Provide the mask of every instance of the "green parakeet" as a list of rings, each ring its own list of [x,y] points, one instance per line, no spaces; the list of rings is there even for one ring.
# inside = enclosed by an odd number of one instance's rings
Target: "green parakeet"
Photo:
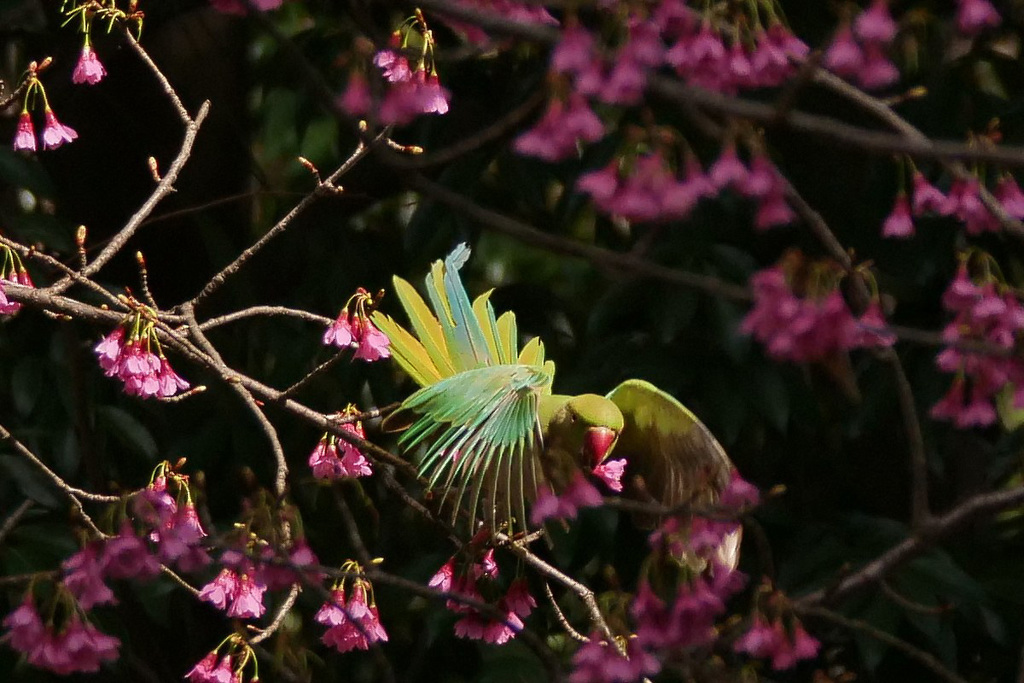
[[[727,455],[705,426],[677,400],[644,380],[626,380],[606,396],[591,394],[569,396],[552,393],[555,363],[545,359],[543,342],[534,337],[519,351],[516,321],[511,311],[496,318],[487,292],[471,302],[457,273],[470,251],[461,244],[443,261],[434,262],[425,284],[433,314],[411,284],[396,276],[393,287],[411,323],[412,333],[378,310],[372,321],[390,337],[393,357],[421,388],[405,400],[384,426],[404,430],[398,445],[406,451],[425,445],[419,473],[455,507],[489,523],[495,529],[506,523],[510,531],[526,527],[526,500],[535,500],[539,486],[562,492],[574,477],[606,461],[611,453],[627,459],[624,485],[631,496],[672,506],[683,503],[713,504],[729,483],[733,467]]]

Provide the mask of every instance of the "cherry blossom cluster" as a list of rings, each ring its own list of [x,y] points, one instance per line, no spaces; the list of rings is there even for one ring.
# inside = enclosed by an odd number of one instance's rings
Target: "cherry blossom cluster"
[[[135,518],[149,529],[148,538],[156,547],[156,556],[162,564],[177,566],[179,570],[191,573],[210,565],[211,560],[201,541],[208,535],[200,521],[192,499],[188,476],[178,472],[176,467],[165,461],[156,467],[149,485],[133,497],[132,508]]]
[[[227,613],[229,617],[245,619],[261,617],[265,612],[264,597],[266,592],[286,589],[296,583],[317,582],[322,578],[311,568],[318,565],[318,559],[304,539],[295,540],[280,558],[274,545],[250,533],[246,546],[247,552],[235,549],[224,550],[219,559],[220,571],[216,577],[201,588],[198,598]]]
[[[477,534],[462,552],[452,556],[431,578],[428,585],[432,588],[483,603],[491,602],[502,616],[500,620],[482,613],[474,607],[454,599],[448,599],[445,608],[461,616],[454,626],[454,634],[460,638],[479,640],[496,644],[503,644],[514,638],[524,626],[523,620],[531,613],[536,604],[525,577],[515,578],[501,597],[498,582],[499,568],[494,558],[494,547],[484,547],[488,531],[484,530]]]
[[[796,252],[792,252],[778,264],[755,273],[750,279],[755,303],[741,323],[741,332],[753,336],[765,346],[769,355],[775,359],[802,362],[819,361],[836,352],[860,348],[892,346],[896,340],[895,335],[889,331],[878,299],[874,297],[859,317],[854,316],[840,290],[834,267],[828,263],[810,264],[808,277],[803,257]]]
[[[336,583],[332,588],[330,597],[320,608],[314,618],[318,623],[327,626],[327,630],[321,637],[322,642],[342,653],[357,649],[367,650],[372,643],[388,641],[388,636],[380,620],[372,584],[361,575],[351,580],[351,585],[347,599],[344,579]],[[358,574],[363,574],[363,568],[356,562],[350,560],[341,566],[341,570]]]
[[[874,0],[871,4],[856,17],[852,24],[846,23],[839,28],[832,43],[824,54],[823,65],[838,75],[855,81],[862,87],[870,90],[884,88],[897,82],[900,76],[898,68],[890,61],[887,53],[899,28],[890,13],[887,0]]]
[[[385,333],[378,329],[369,318],[383,294],[383,290],[374,297],[363,288],[359,288],[356,293],[348,300],[335,321],[330,324],[324,334],[322,340],[325,345],[334,345],[340,348],[355,348],[355,358],[369,362],[390,357],[390,341]]]
[[[510,0],[457,0],[457,4],[473,9],[484,11],[501,16],[508,20],[520,23],[533,23],[557,26],[559,22],[542,5],[517,2]],[[459,33],[470,43],[476,45],[483,45],[490,42],[490,36],[477,25],[461,21],[442,13],[439,17],[453,29]]]
[[[362,117],[374,112],[381,123],[388,125],[406,125],[421,115],[432,113],[442,115],[448,112],[449,93],[440,83],[434,56],[435,45],[433,36],[422,14],[417,11],[416,15],[405,21],[390,37],[388,47],[377,52],[372,61],[381,71],[386,84],[385,92],[376,108],[370,85],[365,75],[359,71],[352,72],[346,89],[338,99],[338,105],[352,116]],[[410,63],[409,53],[416,55]]]
[[[807,633],[800,621],[788,606],[787,598],[781,593],[773,591],[767,586],[763,586],[758,589],[757,608],[748,630],[733,643],[733,649],[739,653],[745,653],[758,659],[771,659],[771,667],[777,671],[792,668],[798,661],[816,658],[820,645],[819,641]]]
[[[727,146],[705,174],[698,159],[691,153],[685,153],[681,179],[672,170],[660,149],[637,156],[627,162],[616,159],[603,168],[583,174],[577,182],[577,188],[591,197],[597,207],[607,213],[635,221],[674,220],[687,217],[701,199],[713,197],[728,189],[753,200],[757,207],[754,222],[755,228],[762,230],[792,222],[795,216],[784,196],[786,185],[779,171],[765,154],[755,153],[748,167],[740,158],[733,144]]]
[[[573,673],[569,679],[575,683],[597,683],[634,681],[641,677],[657,674],[662,665],[698,648],[708,647],[720,635],[715,623],[726,611],[726,601],[745,586],[745,576],[733,569],[738,540],[738,522],[730,520],[707,520],[697,517],[682,519],[671,515],[649,537],[652,554],[628,611],[636,626],[635,634],[618,642],[626,648],[627,658],[621,655],[618,648],[597,636],[578,650],[573,659]],[[730,481],[719,498],[718,507],[738,512],[758,502],[759,492],[733,471]]]
[[[107,377],[115,377],[123,382],[123,388],[126,394],[146,398],[155,397],[168,398],[190,388],[190,384],[176,373],[163,353],[156,331],[155,313],[152,309],[137,303],[137,311],[126,318],[94,347],[100,366]]]
[[[564,94],[554,96],[539,122],[516,140],[515,147],[520,153],[554,161],[570,157],[575,153],[579,142],[594,142],[604,136],[604,127],[584,98],[591,97],[608,104],[632,106],[641,100],[649,71],[669,66],[691,83],[714,90],[731,93],[743,88],[780,85],[793,71],[794,62],[804,59],[809,51],[807,46],[775,19],[766,29],[756,17],[751,21],[744,17],[740,24],[757,27],[742,38],[732,27],[716,27],[710,18],[703,18],[680,0],[659,3],[649,15],[633,12],[626,18],[621,43],[614,49],[602,46],[592,32],[574,21],[563,31],[559,42],[552,51],[550,67],[555,76],[551,80]],[[728,49],[723,41],[723,33],[737,36]]]
[[[97,671],[102,661],[116,660],[119,643],[117,639],[99,632],[87,619],[86,611],[98,606],[116,604],[117,600],[108,582],[112,580],[147,581],[160,575],[161,563],[176,564],[182,571],[194,571],[210,563],[206,553],[198,544],[206,534],[199,522],[188,492],[188,477],[180,474],[167,462],[158,466],[149,485],[129,498],[132,517],[124,519],[117,534],[92,541],[64,561],[44,613],[49,615],[49,623],[43,623],[30,589],[22,605],[3,620],[9,631],[8,642],[15,649],[26,654],[28,663],[62,674]],[[168,482],[178,491],[175,497],[168,492]]]
[[[989,0],[957,0],[957,8],[956,23],[960,32],[969,36],[975,36],[988,29],[998,27],[1003,20]]]
[[[962,222],[968,235],[999,231],[1000,225],[999,220],[983,203],[980,192],[981,188],[979,179],[975,176],[953,179],[948,195],[944,194],[919,171],[915,170],[912,177],[912,192],[910,197],[903,191],[898,193],[892,211],[883,223],[882,233],[884,237],[907,238],[915,234],[913,219],[927,215],[952,216]],[[995,198],[1010,217],[1024,220],[1024,193],[1013,176],[1007,172],[999,177],[992,191]]]
[[[4,288],[5,283],[26,287],[33,288],[34,284],[19,255],[14,251],[5,245],[0,245],[0,254],[2,254],[2,264],[0,264],[0,315],[11,315],[20,310],[21,304],[8,298]]]
[[[945,396],[933,406],[930,413],[933,418],[952,421],[959,428],[992,425],[998,417],[992,402],[1008,383],[1016,386],[1011,402],[1015,408],[1024,408],[1024,363],[1012,353],[1024,328],[1024,308],[1012,289],[1000,283],[995,274],[994,260],[988,254],[978,253],[982,273],[977,282],[970,274],[968,255],[962,258],[956,275],[942,297],[943,307],[955,317],[943,331],[943,340],[949,345],[936,356],[936,364],[943,371],[954,375],[953,383]],[[992,350],[972,350],[964,347],[974,343],[988,345]]]
[[[2,624],[7,630],[3,638],[12,648],[24,654],[29,664],[62,675],[79,672],[92,673],[99,671],[102,662],[116,660],[119,655],[120,640],[100,631],[81,614],[73,599],[69,599],[60,594],[55,599],[68,614],[62,623],[44,623],[30,589],[19,607],[4,618]],[[42,610],[51,614],[57,610]]]
[[[46,70],[53,62],[49,57],[39,63],[33,61],[29,64],[24,77],[24,86],[23,105],[13,143],[14,150],[37,151],[37,137],[31,111],[35,102],[41,105],[44,119],[44,125],[41,135],[42,149],[54,149],[77,138],[77,132],[72,128],[60,122],[50,106],[45,88],[39,78],[39,74]]]
[[[253,649],[237,634],[231,634],[214,649],[201,659],[185,676],[189,683],[244,683],[246,666],[252,663],[253,677],[249,680],[253,683],[258,683],[258,663]]]
[[[319,479],[335,480],[336,479],[368,476],[372,474],[371,464],[356,446],[329,433],[325,433],[316,446],[308,459],[308,463],[315,477]],[[361,421],[350,421],[342,424],[341,429],[365,440],[365,433]],[[337,414],[338,418],[349,416],[359,413],[351,404],[344,412]]]

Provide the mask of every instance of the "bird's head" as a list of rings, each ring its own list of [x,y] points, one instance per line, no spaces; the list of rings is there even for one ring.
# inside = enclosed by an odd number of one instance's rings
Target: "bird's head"
[[[605,397],[593,394],[583,394],[572,398],[566,403],[560,416],[561,428],[566,434],[568,443],[579,444],[580,450],[581,464],[591,468],[601,464],[610,454],[623,427],[623,416],[618,407]]]

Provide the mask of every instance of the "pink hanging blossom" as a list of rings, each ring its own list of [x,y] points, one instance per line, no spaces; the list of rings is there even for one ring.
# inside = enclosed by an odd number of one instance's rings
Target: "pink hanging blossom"
[[[859,15],[853,24],[854,32],[858,38],[866,43],[874,43],[887,44],[891,42],[896,35],[897,27],[889,11],[888,0],[873,0],[870,6]]]
[[[927,213],[932,213],[940,215],[949,215],[953,209],[948,198],[925,178],[921,171],[915,171],[913,175],[913,190],[912,211],[913,215],[919,217]]]
[[[251,8],[259,11],[264,12],[276,9],[281,6],[283,0],[210,0],[212,6],[217,10],[225,14],[244,15],[248,13]]]
[[[71,556],[62,563],[64,585],[78,601],[81,607],[87,610],[97,605],[116,603],[115,597],[112,591],[104,582],[104,569],[101,557],[101,544],[92,543]]]
[[[36,151],[36,140],[34,128],[30,113],[24,110],[20,115],[13,143],[13,149],[16,150]]]
[[[883,223],[882,234],[883,237],[907,238],[914,236],[914,228],[911,216],[911,208],[909,199],[905,192],[900,192],[897,196],[892,211]]]
[[[371,111],[373,102],[366,78],[360,71],[353,71],[350,76],[345,91],[336,99],[336,105],[352,116],[363,117]]]
[[[583,97],[577,93],[571,93],[567,100],[556,99],[551,101],[547,110],[534,127],[517,137],[513,147],[521,154],[538,157],[548,161],[558,161],[576,154],[578,141],[595,142],[604,136],[604,127],[599,118],[592,111]]]
[[[539,487],[539,494],[531,509],[530,520],[532,524],[539,526],[546,520],[550,518],[575,519],[580,508],[601,506],[603,502],[600,492],[589,482],[585,478],[581,472],[576,472],[573,480],[562,494],[556,495],[546,484]]]
[[[840,76],[851,78],[859,74],[864,64],[864,54],[861,48],[854,38],[852,28],[848,25],[842,25],[837,32],[833,41],[825,52],[822,63],[827,69]]]
[[[106,76],[106,71],[95,52],[87,42],[84,46],[81,53],[72,75],[72,81],[77,84],[85,83],[92,85],[96,84]]]
[[[957,26],[960,32],[969,36],[974,36],[989,28],[993,28],[1001,24],[1002,18],[988,0],[957,0]]]
[[[61,123],[57,118],[54,112],[47,106],[44,111],[45,119],[45,125],[42,133],[43,149],[54,149],[65,143],[69,143],[78,138],[77,132],[69,126]]]
[[[757,658],[771,658],[773,670],[783,670],[791,668],[800,660],[816,658],[820,646],[820,642],[808,634],[800,622],[794,619],[794,625],[787,631],[780,618],[769,624],[759,613],[749,630],[734,643],[733,647],[736,652],[746,653]]]
[[[592,469],[592,474],[600,479],[611,491],[620,492],[624,489],[621,480],[623,475],[628,461],[624,459],[608,460],[596,466]]]

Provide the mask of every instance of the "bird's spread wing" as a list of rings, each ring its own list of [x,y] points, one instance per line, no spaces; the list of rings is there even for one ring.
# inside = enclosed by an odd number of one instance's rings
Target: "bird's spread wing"
[[[690,502],[699,505],[713,504],[729,482],[732,464],[721,445],[694,414],[673,397],[645,381],[628,379],[606,396],[619,407],[624,417],[624,427],[614,451],[614,455],[623,455],[628,459],[627,481],[632,483],[639,474],[647,494],[668,507]]]
[[[489,301],[490,290],[471,303],[457,272],[468,256],[468,248],[461,244],[443,261],[435,261],[425,281],[430,308],[410,283],[397,276],[393,278],[394,289],[410,321],[412,332],[405,329],[389,316],[378,311],[373,313],[372,320],[390,338],[393,357],[418,385],[425,387],[462,372],[482,367],[519,364],[538,367],[550,377],[554,376],[554,363],[545,360],[544,344],[535,337],[520,352],[515,315],[508,311],[497,318]]]
[[[422,388],[403,402],[399,410],[385,420],[385,429],[405,430],[398,443],[406,452],[425,445],[419,473],[453,505],[453,510],[467,509],[475,520],[481,517],[492,524],[516,520],[525,526],[524,496],[536,493],[541,436],[537,408],[539,394],[550,393],[555,364],[545,360],[544,345],[539,339],[531,339],[520,352],[515,316],[508,311],[496,319],[488,291],[471,302],[458,274],[468,255],[468,248],[461,244],[443,261],[435,261],[424,283],[429,305],[408,282],[396,276],[393,287],[409,319],[412,333],[383,313],[374,312],[372,320],[390,339],[393,358]]]
[[[499,523],[516,521],[525,528],[525,496],[535,496],[538,477],[538,455],[542,445],[537,406],[540,393],[550,386],[551,377],[538,367],[517,364],[485,367],[464,371],[419,390],[403,403],[402,408],[419,416],[398,440],[405,451],[426,443],[426,449],[420,464],[420,474],[453,505],[453,510],[467,509],[475,520],[478,514],[495,528]],[[489,494],[481,499],[481,492]]]

